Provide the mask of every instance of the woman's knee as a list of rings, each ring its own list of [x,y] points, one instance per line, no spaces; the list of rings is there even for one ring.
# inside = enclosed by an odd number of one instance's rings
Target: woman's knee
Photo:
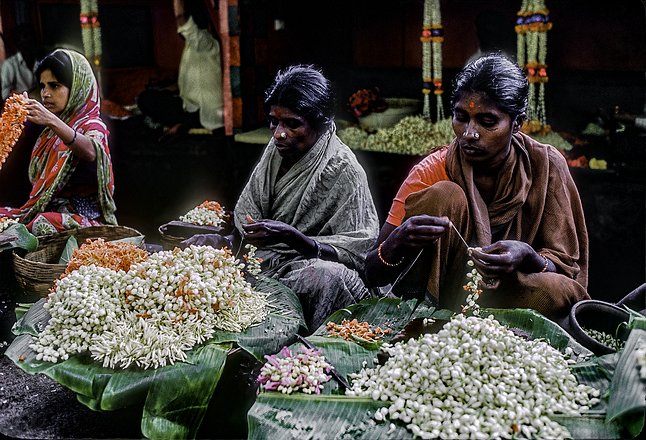
[[[455,214],[460,214],[468,212],[468,203],[466,195],[461,187],[452,181],[440,181],[425,189],[411,194],[406,198],[405,205],[406,216],[420,215],[424,214],[431,215],[455,217]]]

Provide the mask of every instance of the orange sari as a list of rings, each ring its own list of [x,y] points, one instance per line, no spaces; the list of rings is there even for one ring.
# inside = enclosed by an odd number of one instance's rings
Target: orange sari
[[[28,201],[20,208],[0,208],[0,216],[15,218],[26,225],[35,235],[45,235],[64,230],[102,224],[117,224],[114,213],[116,209],[113,199],[114,183],[108,140],[109,131],[100,117],[100,99],[98,86],[91,67],[84,56],[74,51],[58,49],[67,54],[72,62],[73,81],[67,105],[59,117],[80,134],[84,135],[92,141],[97,155],[96,160],[97,192],[90,197],[96,209],[89,209],[79,212],[77,203],[64,191],[72,175],[79,165],[80,161],[55,133],[50,128],[45,128],[37,140],[32,152],[29,167],[29,176],[32,186]],[[95,211],[95,216],[88,213]]]

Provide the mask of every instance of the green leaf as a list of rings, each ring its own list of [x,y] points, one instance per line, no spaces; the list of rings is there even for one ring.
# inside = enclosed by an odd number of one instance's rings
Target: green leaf
[[[646,344],[646,330],[635,329],[632,330],[620,355],[610,387],[610,395],[607,414],[607,421],[612,421],[620,419],[627,428],[631,436],[636,436],[644,429],[644,414],[646,410],[646,402],[644,397],[646,393],[646,383],[640,379],[639,366],[635,352],[641,344]]]
[[[588,356],[593,356],[592,352],[580,344],[573,338],[560,326],[539,313],[531,309],[482,309],[480,315],[483,316],[493,315],[499,322],[513,329],[517,329],[526,334],[533,339],[544,339],[552,346],[562,351],[569,346],[577,355]]]
[[[328,437],[339,438],[411,438],[413,434],[400,423],[378,423],[371,418],[375,410],[384,403],[339,394],[338,385],[332,380],[326,383],[321,395],[313,396],[302,394],[285,395],[275,392],[262,392],[248,413],[249,439],[308,437],[324,431]],[[502,323],[533,339],[544,339],[560,350],[570,347],[577,353],[590,357],[588,361],[575,364],[571,369],[580,382],[600,389],[602,397],[609,390],[618,356],[593,357],[591,352],[578,344],[558,325],[532,310],[488,309],[483,311],[484,316],[492,314]],[[344,319],[355,319],[381,324],[395,322],[395,329],[401,330],[406,319],[412,317],[416,320],[429,316],[440,321],[449,320],[454,313],[450,311],[416,307],[414,302],[404,302],[391,298],[382,300],[369,299],[331,315],[329,321],[340,322]],[[352,341],[327,337],[325,328],[321,327],[307,340],[324,354],[340,375],[347,378],[349,374],[359,372],[365,360],[367,369],[375,366],[373,360],[378,350],[371,347],[362,347]],[[575,439],[596,439],[619,438],[630,420],[605,421],[607,402],[603,400],[583,416],[573,417],[554,416],[553,419],[567,427]]]
[[[12,327],[12,332],[16,335],[29,334],[36,335],[45,328],[46,325],[50,318],[49,314],[43,307],[46,301],[45,297],[41,299],[31,305],[31,307],[28,303],[18,304],[16,311],[16,316],[17,320]],[[20,312],[21,316],[17,316]]]
[[[412,438],[411,434],[403,425],[375,422],[372,416],[383,403],[363,398],[323,395],[316,396],[294,395],[285,395],[275,392],[262,392],[248,413],[249,439],[325,438],[382,439],[395,439]]]
[[[23,249],[28,252],[32,252],[36,250],[38,246],[38,239],[35,235],[31,234],[23,224],[17,223],[7,228],[7,229],[0,233],[0,252],[10,249]]]
[[[62,264],[67,265],[69,262],[72,255],[75,250],[79,248],[77,239],[74,235],[70,235],[66,242],[66,244],[59,259],[58,264]]]

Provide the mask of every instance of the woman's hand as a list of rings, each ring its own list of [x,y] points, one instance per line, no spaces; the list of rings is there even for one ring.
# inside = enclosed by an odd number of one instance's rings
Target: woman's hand
[[[441,236],[445,234],[450,227],[450,220],[446,217],[438,217],[427,215],[419,215],[408,218],[387,237],[388,245],[391,249],[395,248],[416,249],[427,247],[436,242]]]
[[[27,120],[34,123],[39,125],[50,126],[59,119],[56,115],[44,107],[42,103],[34,99],[30,99],[27,94],[27,92],[23,92],[23,95],[27,101],[25,107],[28,112],[27,116]]]
[[[546,271],[553,271],[555,265],[536,252],[530,245],[524,242],[515,240],[502,240],[482,248],[471,248],[471,259],[473,260],[476,270],[482,275],[484,280],[499,278],[504,278],[517,272],[530,273],[542,272],[545,267],[545,261],[549,262]]]
[[[304,237],[302,233],[292,226],[277,220],[264,219],[256,220],[251,223],[242,225],[243,233],[242,232],[243,239],[255,246],[260,248],[275,244],[283,243],[295,248],[295,241]]]
[[[219,234],[197,234],[184,240],[180,243],[180,247],[183,249],[191,245],[202,246],[210,246],[214,248],[219,249],[226,247],[232,250],[232,244],[231,240],[227,237],[223,236]]]

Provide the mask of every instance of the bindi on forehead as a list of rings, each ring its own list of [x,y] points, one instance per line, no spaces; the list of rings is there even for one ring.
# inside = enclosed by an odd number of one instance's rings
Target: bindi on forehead
[[[468,107],[471,109],[475,108],[475,102],[472,100],[470,100],[468,104]]]

